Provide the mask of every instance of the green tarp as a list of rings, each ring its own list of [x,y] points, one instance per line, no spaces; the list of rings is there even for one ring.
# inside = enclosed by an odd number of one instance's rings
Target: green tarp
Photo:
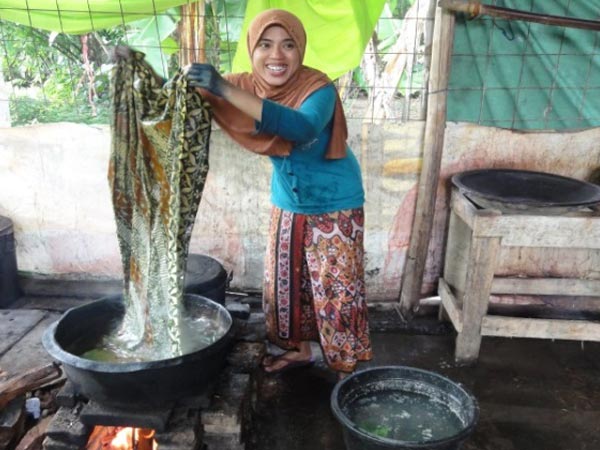
[[[95,30],[112,27],[161,13],[170,8],[188,3],[189,0],[52,0],[0,0],[0,19],[7,20],[46,30],[74,34],[82,34]]]
[[[600,37],[598,32],[517,21],[502,20],[484,16],[469,21],[459,14],[456,24],[448,100],[448,120],[474,122],[486,125],[519,129],[572,129],[599,126],[600,122]],[[576,17],[584,19],[597,19],[600,12],[600,0],[498,0],[495,5],[543,14]]]
[[[367,43],[370,38],[386,0],[331,0],[319,2],[312,2],[292,0],[248,0],[244,24],[241,36],[245,36],[248,22],[260,11],[270,8],[280,8],[292,11],[301,18],[309,35],[305,63],[326,72],[333,79],[358,66]],[[75,34],[82,34],[97,29],[107,28],[162,13],[169,8],[193,2],[186,0],[9,0],[0,0],[0,18],[46,30]],[[246,71],[250,67],[244,39],[234,59],[234,71]]]

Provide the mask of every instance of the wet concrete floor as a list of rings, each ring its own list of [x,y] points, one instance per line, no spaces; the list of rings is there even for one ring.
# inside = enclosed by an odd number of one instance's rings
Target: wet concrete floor
[[[528,339],[484,338],[479,359],[476,364],[466,367],[454,364],[454,333],[451,327],[439,323],[435,317],[418,317],[408,326],[400,324],[392,308],[371,315],[374,359],[358,368],[387,365],[404,365],[437,372],[463,385],[475,395],[480,405],[480,420],[474,432],[464,443],[462,450],[600,450],[600,343]],[[330,397],[337,379],[320,360],[313,367],[296,369],[283,374],[267,375],[258,370],[255,407],[246,442],[246,450],[345,450],[341,427],[330,411]],[[56,297],[24,297],[12,306],[14,318],[7,313],[0,314],[6,324],[0,326],[0,366],[14,374],[26,369],[28,363],[38,365],[50,360],[40,344],[41,333],[66,309],[81,303],[82,299]],[[21,336],[13,332],[13,325],[20,320],[31,324]]]
[[[476,396],[480,407],[480,419],[475,431],[463,444],[462,450],[600,450],[600,343],[524,339],[484,338],[480,358],[474,366],[458,367],[453,361],[454,335],[417,335],[395,332],[373,333],[374,359],[361,367],[388,365],[403,365],[434,371],[460,383]],[[335,383],[335,376],[320,364],[310,368],[302,368],[282,374],[265,376],[258,400],[254,424],[254,441],[248,446],[252,450],[294,450],[299,449],[345,450],[342,430],[330,410],[330,395]]]

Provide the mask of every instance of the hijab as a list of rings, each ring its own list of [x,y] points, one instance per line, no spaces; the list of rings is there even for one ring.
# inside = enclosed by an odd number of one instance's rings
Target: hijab
[[[247,47],[251,61],[253,52],[262,35],[267,28],[275,25],[284,28],[296,44],[300,55],[300,66],[287,82],[281,86],[271,86],[256,72],[232,74],[224,76],[229,82],[264,99],[268,99],[292,108],[298,108],[307,97],[315,91],[332,83],[325,73],[302,65],[306,46],[306,35],[303,25],[296,16],[284,10],[276,9],[269,9],[258,14],[249,25],[247,36]],[[255,120],[225,100],[207,93],[213,108],[213,117],[223,130],[242,146],[258,154],[274,156],[285,156],[290,154],[293,143],[278,136],[256,133]],[[326,159],[338,159],[346,156],[347,125],[341,101],[336,90],[336,103],[334,111],[332,132],[328,148],[325,155]]]

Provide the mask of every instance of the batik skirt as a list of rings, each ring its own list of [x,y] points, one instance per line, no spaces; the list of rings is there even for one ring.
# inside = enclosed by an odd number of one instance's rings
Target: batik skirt
[[[269,238],[265,263],[263,299],[268,339],[283,349],[297,349],[301,341],[316,341],[320,343],[326,362],[332,370],[350,372],[354,370],[357,362],[371,359],[372,355],[370,340],[364,278],[364,216],[362,208],[317,215],[296,214],[272,207]]]

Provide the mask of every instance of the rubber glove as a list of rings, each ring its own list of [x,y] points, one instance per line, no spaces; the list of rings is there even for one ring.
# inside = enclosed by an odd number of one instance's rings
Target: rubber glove
[[[209,64],[194,63],[187,67],[187,77],[189,85],[195,87],[199,87],[207,90],[216,96],[223,97],[223,88],[226,82],[215,68],[215,67]]]

